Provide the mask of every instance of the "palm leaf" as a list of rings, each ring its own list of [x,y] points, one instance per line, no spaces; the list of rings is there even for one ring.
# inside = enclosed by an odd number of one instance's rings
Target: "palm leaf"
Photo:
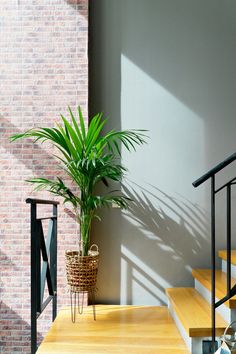
[[[79,156],[80,159],[82,157],[82,153],[83,147],[80,139],[77,133],[66,119],[62,116],[62,119],[67,130],[68,134],[68,140],[69,138],[72,143],[73,141],[73,147],[76,151]]]
[[[76,131],[78,139],[79,139],[81,148],[82,148],[83,144],[83,140],[81,132],[74,116],[72,111],[70,107],[68,107],[68,109],[70,113],[72,120],[73,125]]]
[[[74,194],[64,183],[60,178],[57,178],[57,180],[51,180],[44,178],[31,178],[33,179],[26,180],[26,181],[36,185],[34,188],[35,191],[43,190],[47,190],[53,194],[58,195],[62,197],[71,203],[75,207],[76,207],[81,204],[81,203],[80,199],[76,196]]]
[[[104,126],[106,122],[106,120],[101,121],[102,117],[101,113],[92,118],[90,125],[89,123],[89,125],[86,142],[86,152],[88,153],[91,151],[92,147],[95,147],[97,151],[97,144],[99,141],[99,139],[98,139]]]
[[[80,127],[83,140],[84,142],[86,138],[86,132],[84,120],[80,106],[78,108],[79,119],[80,121]]]
[[[137,146],[146,143],[146,137],[143,130],[124,130],[118,131],[112,130],[103,135],[103,129],[107,121],[100,112],[91,119],[91,120],[86,132],[85,121],[80,107],[78,107],[78,118],[75,117],[70,107],[68,107],[71,122],[61,114],[61,124],[58,123],[56,127],[37,128],[26,131],[26,132],[13,135],[10,139],[13,141],[24,138],[35,138],[34,142],[42,142],[49,141],[59,152],[55,157],[59,160],[68,176],[79,189],[81,193],[76,193],[66,186],[64,181],[58,177],[53,180],[45,178],[34,178],[27,181],[31,183],[35,186],[34,190],[46,190],[55,195],[62,197],[65,202],[70,202],[74,209],[80,224],[81,237],[85,243],[84,254],[86,255],[90,238],[91,221],[96,216],[96,210],[102,207],[109,207],[114,204],[123,209],[127,209],[129,206],[130,199],[118,191],[109,192],[102,195],[94,195],[94,188],[99,182],[103,182],[107,188],[109,180],[120,183],[127,169],[119,163],[122,145],[129,151],[135,151]]]

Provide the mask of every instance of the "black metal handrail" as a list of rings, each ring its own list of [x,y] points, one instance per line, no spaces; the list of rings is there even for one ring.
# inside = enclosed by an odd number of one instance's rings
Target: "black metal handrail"
[[[37,319],[49,303],[52,301],[52,320],[54,321],[57,311],[57,207],[59,202],[55,201],[27,198],[26,203],[31,203],[31,354],[34,354],[37,350]],[[48,217],[40,218],[37,217],[37,204],[45,204],[52,205],[52,215]],[[48,234],[45,242],[44,232],[43,231],[42,220],[49,220],[48,227]],[[47,283],[49,296],[44,301],[44,292],[46,281]]]
[[[227,166],[235,160],[236,160],[236,153],[234,153],[210,170],[192,183],[194,187],[197,187],[204,182]]]
[[[212,347],[213,353],[215,350],[215,340],[216,332],[215,328],[216,320],[215,312],[217,308],[236,294],[236,284],[231,289],[231,186],[235,184],[236,177],[235,177],[216,189],[215,182],[215,175],[231,163],[236,160],[236,152],[217,165],[202,176],[193,182],[193,186],[197,187],[204,182],[210,178],[211,180],[211,270],[212,268],[211,277],[211,287],[212,291],[211,296],[211,309],[212,331]],[[215,197],[217,193],[225,189],[226,189],[226,222],[227,230],[226,228],[227,246],[227,294],[221,299],[215,302],[215,279],[216,267],[215,256],[216,248],[215,244],[216,226],[215,220],[216,214],[216,201]]]

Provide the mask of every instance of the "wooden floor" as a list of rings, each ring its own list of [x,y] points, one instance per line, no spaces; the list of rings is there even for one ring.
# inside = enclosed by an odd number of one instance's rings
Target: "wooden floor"
[[[96,354],[101,353],[144,354],[148,353],[177,354],[189,354],[189,353],[170,316],[166,307],[124,306],[96,305],[97,320],[93,321],[92,307],[85,308],[83,315],[78,315],[75,323],[71,323],[70,313],[70,309],[61,309],[51,328],[37,352],[37,354],[45,354],[60,353],[64,354],[75,353],[85,353]]]

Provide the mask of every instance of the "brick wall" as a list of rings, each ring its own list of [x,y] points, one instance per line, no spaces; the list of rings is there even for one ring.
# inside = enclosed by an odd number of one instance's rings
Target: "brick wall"
[[[30,304],[29,259],[30,251],[29,215],[30,207],[24,202],[28,196],[52,199],[45,191],[39,194],[31,193],[31,186],[24,181],[29,177],[38,176],[52,176],[59,172],[55,159],[50,154],[50,147],[46,145],[33,145],[29,140],[9,144],[9,136],[14,133],[20,132],[34,126],[53,126],[60,113],[66,114],[68,104],[74,109],[80,103],[85,116],[87,116],[88,80],[87,42],[88,28],[88,0],[9,0],[0,2],[0,188],[0,324],[0,353],[30,353]],[[64,269],[64,249],[69,248],[75,248],[76,230],[75,222],[64,210],[62,203],[59,207],[59,221],[58,230],[59,234],[58,293],[59,306],[70,304],[65,282]],[[49,308],[39,322],[39,339],[48,327]]]

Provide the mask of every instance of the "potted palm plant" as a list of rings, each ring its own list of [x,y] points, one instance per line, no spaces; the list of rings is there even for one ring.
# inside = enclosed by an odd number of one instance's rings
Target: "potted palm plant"
[[[76,219],[80,226],[80,243],[81,247],[79,250],[67,252],[67,281],[73,291],[85,291],[95,287],[98,259],[98,252],[90,252],[90,239],[91,223],[94,218],[100,218],[97,214],[98,209],[105,206],[108,207],[114,204],[123,209],[128,208],[129,199],[120,192],[108,190],[106,194],[98,196],[95,192],[95,186],[102,181],[108,188],[108,181],[121,182],[126,169],[119,161],[119,157],[121,153],[120,148],[122,144],[127,150],[135,150],[136,146],[145,143],[145,136],[141,130],[128,130],[118,131],[112,130],[105,134],[101,134],[106,122],[100,113],[94,116],[91,120],[87,130],[81,109],[78,106],[78,121],[69,106],[70,120],[61,115],[61,123],[52,128],[35,128],[20,134],[12,135],[11,142],[23,138],[33,137],[35,142],[42,142],[49,141],[56,149],[60,153],[56,157],[73,183],[74,187],[69,187],[63,179],[58,177],[52,180],[43,177],[30,179],[27,181],[35,185],[35,190],[47,190],[53,194],[62,197],[65,203],[70,203],[73,208]],[[85,272],[78,264],[78,260],[82,260],[86,268]],[[69,274],[72,268],[75,272],[75,276]],[[82,278],[86,272],[85,281]],[[88,274],[90,268],[92,274]],[[89,282],[87,278],[91,278]]]

